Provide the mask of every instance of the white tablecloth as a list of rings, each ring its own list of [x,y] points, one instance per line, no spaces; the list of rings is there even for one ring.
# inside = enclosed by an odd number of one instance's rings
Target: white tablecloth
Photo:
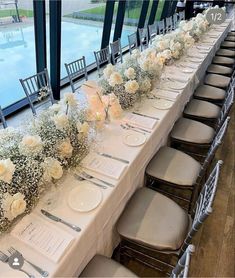
[[[102,189],[103,195],[103,202],[94,210],[87,213],[78,213],[69,208],[67,201],[67,196],[72,188],[74,188],[79,182],[71,174],[67,173],[60,182],[58,195],[52,213],[59,216],[64,219],[81,227],[82,231],[78,233],[61,224],[57,224],[60,228],[65,230],[75,236],[75,240],[69,249],[58,263],[54,263],[41,255],[37,252],[14,238],[10,234],[6,234],[0,238],[0,250],[5,251],[11,246],[13,246],[23,253],[26,258],[45,269],[54,277],[69,277],[78,276],[83,269],[92,257],[97,253],[103,254],[107,256],[111,255],[113,250],[117,245],[119,241],[118,235],[115,230],[115,225],[120,215],[129,199],[138,187],[143,186],[145,168],[150,160],[160,147],[166,143],[170,132],[175,122],[181,115],[185,105],[191,97],[200,80],[201,80],[217,49],[229,30],[231,22],[227,20],[227,25],[218,31],[218,37],[215,39],[209,39],[205,34],[205,40],[210,40],[211,47],[208,54],[204,54],[203,61],[199,63],[197,67],[192,74],[186,74],[191,77],[186,86],[181,92],[176,100],[170,110],[158,110],[152,106],[153,100],[147,99],[142,102],[138,108],[141,113],[161,118],[151,134],[147,136],[147,140],[145,144],[139,147],[129,147],[123,144],[122,140],[122,136],[124,132],[120,127],[119,122],[115,122],[109,125],[104,131],[102,145],[100,142],[99,150],[130,161],[127,171],[117,183],[110,179],[106,179],[115,184],[115,188]],[[11,272],[12,278],[15,273],[11,271],[8,265],[0,262],[0,277],[6,277],[6,273]],[[165,73],[174,72],[174,77],[179,74],[174,66],[166,66]],[[24,269],[37,276],[40,276],[29,265],[25,264]],[[33,212],[41,216],[40,209],[43,205],[42,199]],[[191,49],[189,54],[199,55],[196,46]]]

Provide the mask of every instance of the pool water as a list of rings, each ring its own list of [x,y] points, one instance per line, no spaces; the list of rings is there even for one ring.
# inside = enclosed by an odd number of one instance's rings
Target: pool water
[[[25,97],[23,90],[19,81],[19,78],[25,78],[36,73],[35,43],[34,32],[34,26],[21,27],[17,26],[17,27],[12,26],[9,28],[0,27],[0,104],[3,108],[12,104]],[[61,78],[65,77],[66,73],[64,63],[69,63],[85,55],[87,64],[95,62],[93,51],[100,49],[102,34],[102,27],[80,24],[69,22],[62,22],[61,68]],[[133,32],[133,29],[129,29],[124,28],[122,35],[122,47],[128,44],[127,35]],[[47,57],[47,63],[49,68],[49,48],[48,46]],[[111,39],[114,31],[112,29]],[[49,44],[49,40],[47,37],[47,44]]]

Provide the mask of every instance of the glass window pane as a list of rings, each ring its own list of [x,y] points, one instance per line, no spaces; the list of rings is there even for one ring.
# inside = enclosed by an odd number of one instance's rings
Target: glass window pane
[[[93,51],[100,50],[102,35],[104,18],[106,1],[100,0],[72,1],[68,1],[64,0],[62,3],[62,31],[61,54],[61,79],[67,76],[65,68],[63,63],[68,63],[85,56],[87,64],[88,65],[95,62]]]
[[[15,5],[5,5],[1,3],[0,8],[0,85],[0,104],[2,107],[6,107],[20,100],[25,97],[25,95],[18,78],[24,78],[33,74],[36,72],[35,44],[33,16],[33,5],[32,1],[18,1],[20,21],[22,22],[17,22],[17,13]]]
[[[165,1],[166,0],[159,0],[158,6],[155,19],[157,21],[161,20],[161,17]]]

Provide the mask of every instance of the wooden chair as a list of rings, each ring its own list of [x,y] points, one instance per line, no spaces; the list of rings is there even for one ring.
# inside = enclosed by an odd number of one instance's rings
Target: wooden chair
[[[81,79],[78,79],[83,76],[87,82],[88,78],[88,75],[85,57],[83,55],[83,57],[70,63],[65,63],[65,66],[68,76],[72,90],[73,93],[77,92],[77,91],[81,86],[81,82],[80,84]]]
[[[1,106],[0,107],[0,123],[2,124],[3,128],[7,128],[7,125],[4,114],[3,113]]]
[[[99,78],[102,74],[100,67],[104,64],[107,63],[111,63],[111,59],[110,55],[109,46],[107,46],[107,47],[98,51],[95,51],[94,54],[97,66],[99,76]]]
[[[118,40],[112,43],[110,43],[111,52],[112,62],[114,64],[115,64],[120,60],[121,64],[123,62],[123,58],[122,51],[121,42],[119,38]]]
[[[52,104],[54,104],[55,103],[49,78],[47,69],[44,69],[43,71],[24,79],[20,79],[20,82],[22,86],[27,98],[31,109],[34,115],[38,114],[37,113],[36,110],[43,105],[46,106],[47,101],[48,102]]]
[[[220,170],[223,161],[219,161],[215,166],[203,187],[196,202],[194,211],[192,217],[172,200],[161,194],[146,187],[138,189],[134,194],[128,203],[117,224],[117,230],[121,238],[120,249],[120,261],[123,263],[130,259],[136,260],[147,266],[157,269],[165,273],[169,273],[174,267],[177,261],[182,255],[191,243],[194,237],[206,219],[212,212],[212,207],[217,187]]]

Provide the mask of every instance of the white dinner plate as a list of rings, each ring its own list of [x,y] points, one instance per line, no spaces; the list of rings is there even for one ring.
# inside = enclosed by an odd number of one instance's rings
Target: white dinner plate
[[[134,147],[140,146],[145,143],[146,139],[145,135],[134,131],[130,131],[126,133],[123,136],[123,143],[129,146]]]
[[[173,102],[165,99],[160,99],[158,100],[153,103],[153,107],[160,110],[166,110],[170,109],[173,104]]]
[[[73,188],[69,194],[68,199],[68,203],[71,209],[81,212],[88,212],[96,208],[101,202],[103,198],[102,192],[98,187],[91,184],[90,182],[86,181],[81,181],[77,187]]]

